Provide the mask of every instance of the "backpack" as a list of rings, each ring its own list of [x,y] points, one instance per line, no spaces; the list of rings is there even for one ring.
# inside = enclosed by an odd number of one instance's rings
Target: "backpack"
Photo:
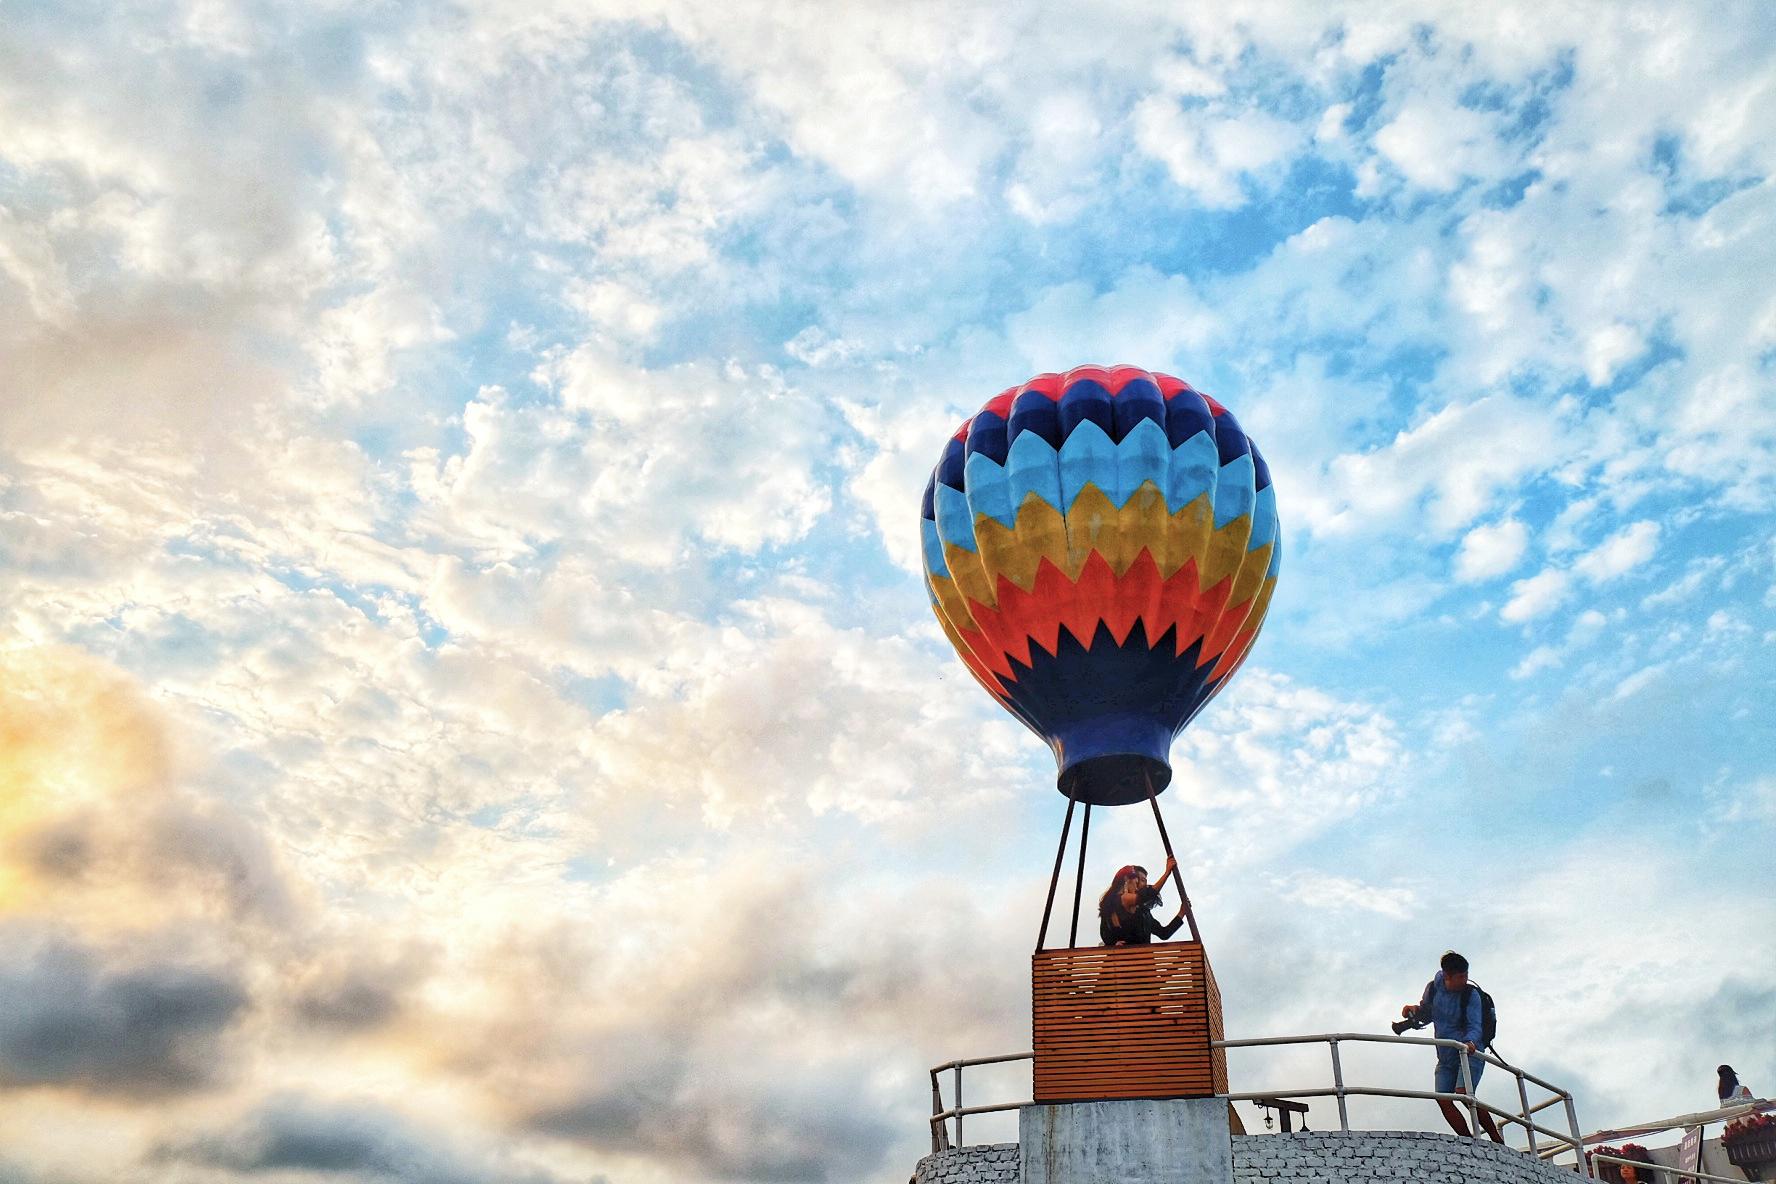
[[[1482,1038],[1478,1045],[1479,1049],[1486,1050],[1491,1048],[1497,1029],[1497,1017],[1493,997],[1476,983],[1470,982],[1464,994],[1462,1016],[1465,1027],[1467,1021],[1469,1001],[1474,993],[1478,993],[1482,1010],[1481,1018]]]

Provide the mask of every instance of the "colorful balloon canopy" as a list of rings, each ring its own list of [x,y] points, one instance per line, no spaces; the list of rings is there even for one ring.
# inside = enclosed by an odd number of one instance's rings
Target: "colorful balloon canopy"
[[[1110,805],[1138,801],[1170,783],[1170,743],[1239,668],[1262,624],[1275,586],[1281,553],[1275,495],[1265,461],[1226,408],[1176,378],[1131,367],[1088,367],[1035,378],[992,399],[949,440],[926,488],[921,526],[927,585],[939,621],[969,670],[1000,703],[1052,746],[1059,766],[1059,788],[1080,801]]]

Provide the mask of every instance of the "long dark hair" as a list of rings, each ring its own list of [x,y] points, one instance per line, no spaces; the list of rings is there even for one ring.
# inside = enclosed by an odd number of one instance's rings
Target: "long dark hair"
[[[1100,918],[1106,917],[1113,911],[1120,911],[1120,897],[1128,880],[1137,874],[1144,878],[1148,877],[1146,869],[1137,865],[1126,865],[1116,872],[1108,889],[1101,895],[1098,908]],[[1160,904],[1160,892],[1150,886],[1137,903],[1136,909],[1150,909]]]

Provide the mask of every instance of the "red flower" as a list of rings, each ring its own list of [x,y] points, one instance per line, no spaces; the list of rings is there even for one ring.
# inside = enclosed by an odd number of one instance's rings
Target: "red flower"
[[[1776,1114],[1762,1113],[1735,1120],[1726,1124],[1723,1133],[1723,1139],[1729,1141],[1766,1133],[1776,1128]]]

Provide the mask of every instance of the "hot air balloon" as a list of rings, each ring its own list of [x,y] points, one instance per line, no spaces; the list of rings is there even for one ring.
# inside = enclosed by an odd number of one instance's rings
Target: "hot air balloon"
[[[986,690],[1052,748],[1058,764],[1058,788],[1073,802],[1115,806],[1153,798],[1169,784],[1171,742],[1238,671],[1261,627],[1276,583],[1281,553],[1275,495],[1267,464],[1227,408],[1175,377],[1127,366],[1085,367],[1035,377],[990,399],[946,444],[925,490],[921,528],[926,582],[938,620],[966,666]]]
[[[967,668],[989,693],[1051,747],[1067,806],[1032,961],[1032,1095],[1038,1104],[1121,1098],[1216,1097],[1227,1092],[1220,995],[1180,872],[1180,917],[1189,919],[1191,940],[1159,947],[1115,940],[1103,929],[1104,947],[1080,948],[1078,929],[1092,808],[1149,801],[1172,869],[1176,866],[1157,798],[1171,781],[1171,743],[1241,666],[1264,620],[1280,568],[1275,492],[1265,462],[1227,408],[1172,376],[1119,365],[1040,375],[989,400],[946,443],[925,490],[921,528],[926,583],[937,618]],[[1067,948],[1044,948],[1071,825],[1080,802],[1084,808]]]

